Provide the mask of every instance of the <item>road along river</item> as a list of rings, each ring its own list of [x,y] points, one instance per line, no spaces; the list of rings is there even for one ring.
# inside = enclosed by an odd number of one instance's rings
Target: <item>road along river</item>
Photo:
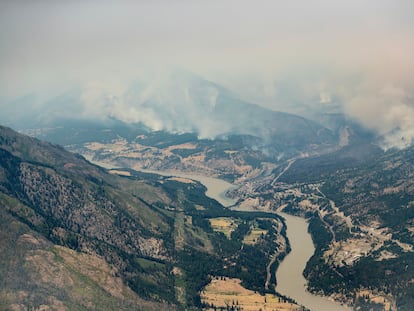
[[[291,247],[291,251],[285,258],[280,265],[276,273],[276,278],[278,284],[276,290],[282,294],[291,297],[300,304],[313,311],[350,311],[351,309],[336,302],[331,301],[326,297],[313,295],[306,291],[306,280],[303,275],[303,271],[309,258],[312,256],[315,250],[314,245],[308,230],[308,224],[305,219],[289,215],[285,213],[279,212],[278,214],[285,218],[287,227],[287,236],[290,242]],[[207,189],[206,195],[218,201],[224,206],[229,206],[234,205],[236,201],[225,196],[226,192],[234,188],[235,186],[225,181],[219,179],[197,175],[192,175],[179,172],[152,171],[142,170],[145,172],[155,173],[166,176],[173,176],[193,179],[198,181],[204,185]],[[237,207],[233,209],[237,210]]]
[[[302,218],[289,215],[285,213],[279,212],[278,214],[285,218],[287,227],[287,236],[290,242],[291,247],[291,251],[280,264],[276,273],[277,285],[276,290],[282,294],[291,297],[300,304],[313,311],[350,311],[351,309],[336,302],[331,301],[327,298],[322,296],[313,295],[306,291],[306,280],[303,276],[303,271],[308,260],[313,254],[315,250],[310,234],[308,232],[308,223]],[[225,196],[226,192],[236,187],[229,183],[220,179],[198,175],[187,174],[177,171],[165,171],[139,170],[143,172],[153,173],[165,176],[172,176],[192,179],[198,181],[204,185],[207,189],[206,195],[218,201],[224,206],[230,206],[235,205],[236,201]],[[95,163],[102,166],[102,163]]]
[[[302,274],[308,260],[313,254],[315,250],[311,237],[307,230],[308,224],[305,219],[279,212],[278,214],[285,218],[287,227],[287,234],[291,247],[291,251],[280,264],[276,273],[277,286],[276,290],[280,293],[294,299],[300,304],[314,311],[345,311],[351,309],[336,302],[331,301],[325,297],[310,294],[306,289],[306,280]]]

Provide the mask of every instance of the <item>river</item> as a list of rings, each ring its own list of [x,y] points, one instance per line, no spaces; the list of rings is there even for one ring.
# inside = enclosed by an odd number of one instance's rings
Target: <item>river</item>
[[[234,205],[237,201],[226,196],[227,191],[238,187],[234,185],[221,179],[199,175],[189,174],[177,171],[159,171],[143,169],[138,170],[147,173],[152,173],[164,176],[172,176],[186,178],[198,181],[202,184],[207,188],[206,195],[209,197],[214,199],[224,206],[227,207]]]
[[[221,204],[226,207],[234,205],[237,201],[226,196],[227,191],[238,187],[234,185],[221,179],[199,175],[189,174],[179,171],[163,171],[144,169],[135,169],[140,172],[156,174],[163,176],[170,176],[186,178],[198,181],[202,184],[207,188],[206,194],[207,196],[216,200]],[[94,160],[91,156],[87,155],[82,156],[90,162],[107,169],[120,169],[121,167],[102,161]]]
[[[308,230],[308,223],[302,218],[289,215],[285,213],[279,212],[278,214],[285,218],[287,227],[287,236],[290,242],[291,247],[291,251],[280,264],[276,272],[277,286],[276,290],[283,295],[291,297],[300,304],[314,311],[350,311],[351,309],[338,303],[331,301],[327,298],[322,296],[313,295],[306,291],[306,280],[302,274],[308,260],[313,254],[315,250],[314,245]],[[234,188],[234,185],[220,179],[198,175],[187,174],[177,171],[165,171],[139,170],[143,172],[153,173],[165,176],[174,176],[192,179],[198,181],[204,185],[207,189],[206,195],[218,201],[224,206],[230,206],[235,205],[236,201],[225,196],[226,192]],[[94,162],[99,165],[103,163]]]
[[[287,234],[291,247],[291,251],[281,263],[276,273],[277,285],[276,290],[280,293],[294,299],[300,304],[314,311],[347,311],[351,309],[336,302],[330,301],[325,297],[310,294],[306,289],[306,280],[302,274],[308,260],[313,254],[315,250],[314,245],[308,230],[308,224],[304,218],[289,215],[289,214],[279,212],[278,214],[285,218],[287,227]]]
[[[291,251],[285,258],[280,265],[276,273],[276,277],[278,284],[276,290],[283,295],[291,297],[300,304],[313,311],[350,311],[351,309],[336,302],[331,301],[326,297],[313,295],[306,291],[306,280],[303,275],[303,271],[309,258],[312,256],[315,250],[314,245],[308,230],[308,224],[304,218],[292,216],[285,213],[279,212],[278,214],[285,218],[287,227],[287,236],[290,242],[291,247]],[[154,173],[166,176],[174,176],[188,178],[199,181],[208,189],[206,195],[218,201],[224,206],[229,206],[234,205],[237,201],[224,196],[227,191],[234,188],[235,186],[225,181],[216,178],[187,174],[175,171],[173,172],[141,170],[145,172]]]
[[[281,263],[276,273],[276,278],[278,284],[276,290],[280,293],[292,298],[302,305],[314,311],[350,311],[351,309],[336,302],[334,302],[325,297],[310,294],[305,288],[306,280],[303,275],[303,271],[309,258],[312,256],[315,250],[314,245],[308,230],[308,224],[304,218],[297,217],[279,212],[278,214],[285,218],[287,227],[287,236],[290,242],[291,247],[291,251]],[[237,201],[224,196],[227,191],[234,188],[235,186],[227,182],[220,179],[196,175],[187,174],[175,171],[173,172],[141,170],[145,172],[154,173],[166,176],[174,176],[188,178],[199,181],[208,189],[206,195],[218,201],[224,206],[229,206],[234,205]]]

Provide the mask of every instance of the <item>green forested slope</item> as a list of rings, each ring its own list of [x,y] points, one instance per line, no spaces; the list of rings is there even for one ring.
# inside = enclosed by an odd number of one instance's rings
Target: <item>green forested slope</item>
[[[204,196],[205,188],[197,182],[186,184],[164,177],[148,174],[134,173],[128,177],[113,175],[60,147],[21,135],[7,128],[0,127],[0,206],[1,220],[0,233],[2,237],[1,251],[0,290],[2,309],[17,306],[24,308],[38,308],[42,305],[71,310],[117,310],[188,309],[200,307],[199,292],[208,282],[211,275],[224,275],[242,278],[245,286],[263,292],[266,277],[265,268],[276,247],[275,241],[280,232],[272,230],[257,243],[249,247],[242,247],[243,233],[229,238],[211,228],[209,219],[216,217],[234,217],[240,225],[253,225],[258,217],[269,222],[280,221],[276,215],[235,213],[225,209],[217,202]],[[251,259],[256,255],[261,259],[261,264]]]

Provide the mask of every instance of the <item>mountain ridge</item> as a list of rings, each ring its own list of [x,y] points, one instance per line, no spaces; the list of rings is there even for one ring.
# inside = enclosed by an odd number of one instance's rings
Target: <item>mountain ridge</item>
[[[303,117],[284,112],[275,111],[240,99],[237,95],[220,85],[202,78],[194,74],[183,71],[177,71],[159,80],[139,82],[126,86],[121,89],[107,89],[99,85],[87,85],[62,94],[30,109],[26,109],[25,118],[22,122],[15,120],[13,126],[20,128],[41,128],[58,126],[62,124],[62,119],[104,120],[112,117],[128,124],[141,123],[153,130],[162,130],[178,133],[195,133],[201,138],[213,139],[220,136],[239,135],[252,135],[258,137],[267,143],[279,144],[282,148],[291,148],[303,150],[300,146],[321,145],[335,145],[337,138],[330,130],[313,121]],[[22,98],[22,102],[30,101],[32,97]],[[27,117],[28,113],[32,116],[32,121]]]
[[[283,235],[283,222],[277,215],[262,213],[247,213],[230,211],[205,195],[206,188],[197,182],[132,171],[106,170],[88,162],[82,156],[70,153],[61,147],[19,134],[8,128],[0,127],[0,213],[4,225],[0,226],[0,234],[5,240],[5,250],[0,258],[5,269],[0,269],[0,298],[4,297],[5,307],[17,306],[21,308],[48,306],[77,310],[98,308],[108,310],[195,310],[202,307],[200,293],[213,277],[227,276],[241,279],[245,287],[265,294],[266,267],[273,257],[283,258],[287,249]],[[224,217],[235,223],[234,234],[227,236],[212,227],[213,222]],[[245,244],[244,238],[255,225],[270,229],[252,245]],[[12,260],[16,253],[20,253],[18,262]],[[252,254],[259,254],[259,259],[252,261]],[[273,261],[270,268],[274,270],[278,263]],[[268,286],[274,286],[275,279],[271,279]],[[14,283],[13,272],[19,274]],[[276,245],[283,245],[279,251]]]

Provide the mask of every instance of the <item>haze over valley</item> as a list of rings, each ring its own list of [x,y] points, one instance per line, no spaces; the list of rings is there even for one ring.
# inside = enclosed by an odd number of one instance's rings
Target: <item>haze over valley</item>
[[[271,310],[412,310],[414,291],[414,25],[412,1],[289,1],[210,1],[202,4],[194,1],[80,2],[55,3],[46,0],[30,3],[3,1],[0,5],[0,246],[0,310]]]

